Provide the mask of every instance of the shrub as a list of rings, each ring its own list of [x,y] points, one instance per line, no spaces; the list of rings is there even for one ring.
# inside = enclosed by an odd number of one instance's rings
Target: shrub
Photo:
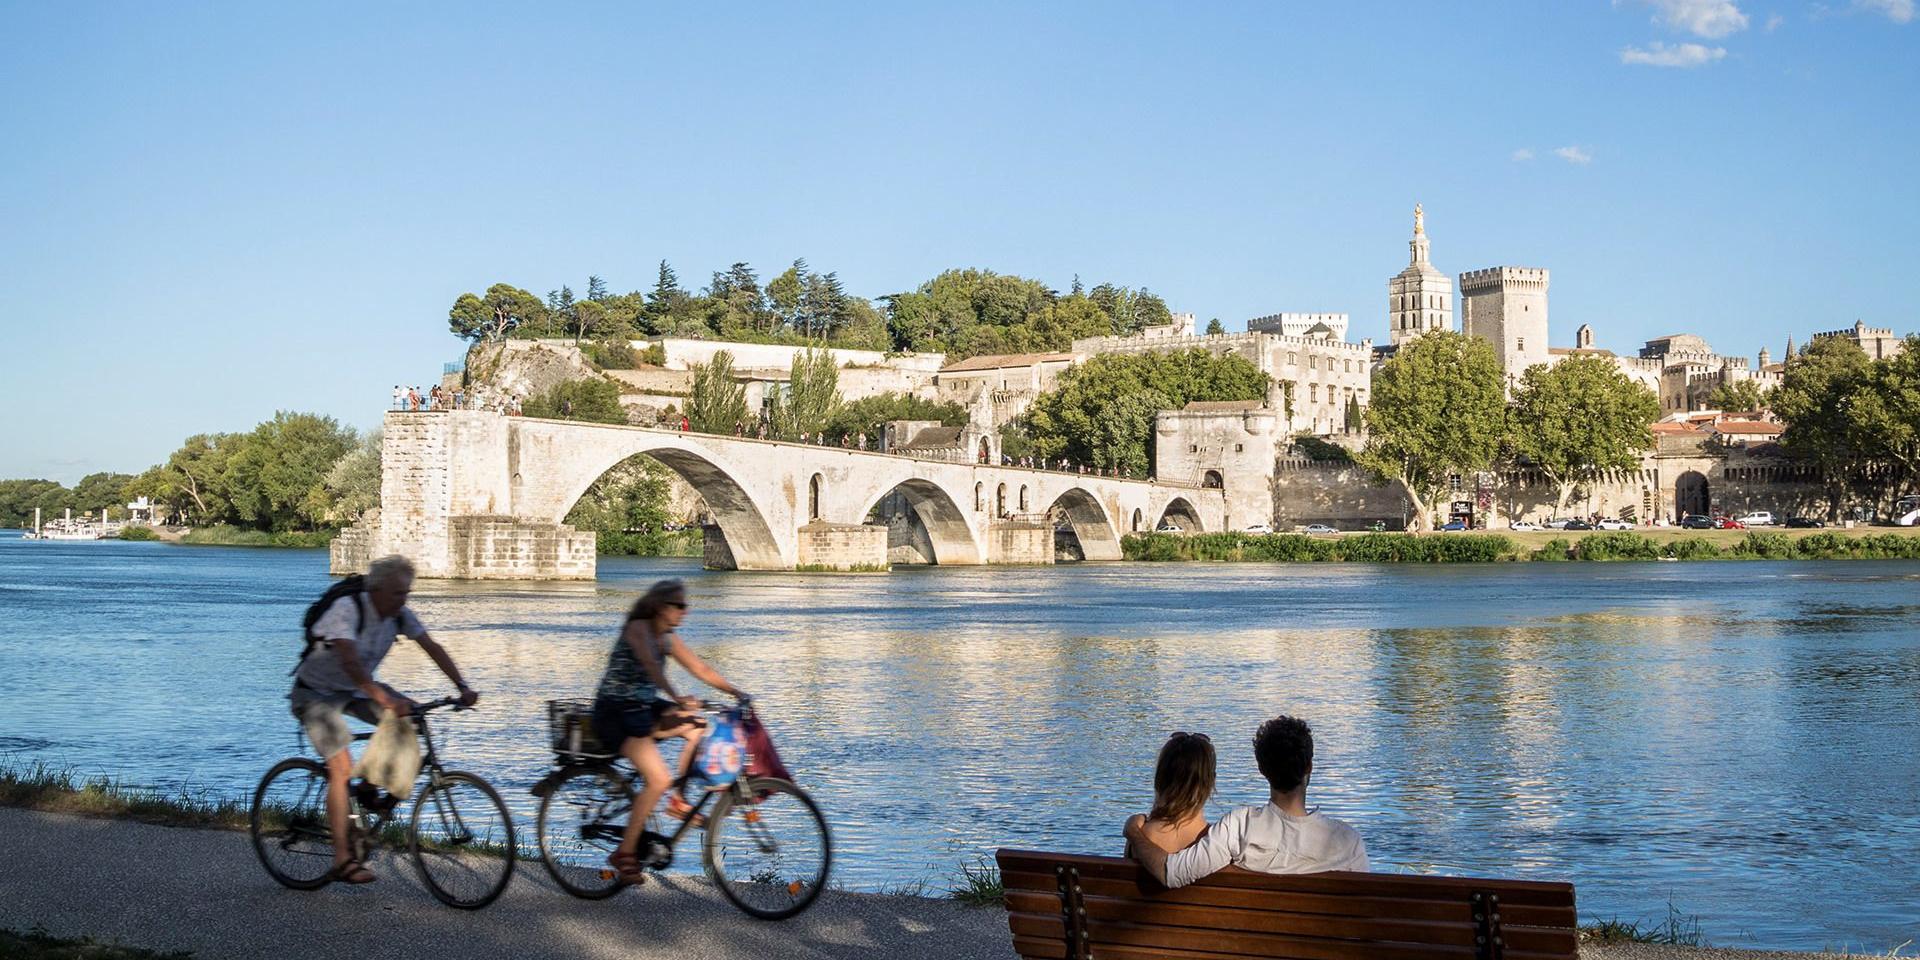
[[[1565,561],[1571,559],[1571,544],[1569,539],[1557,537],[1549,540],[1538,550],[1534,552],[1533,559],[1543,561]]]
[[[1580,540],[1576,549],[1580,559],[1591,561],[1639,560],[1655,560],[1661,555],[1660,547],[1650,538],[1640,534],[1623,531],[1616,531],[1588,535]]]
[[[1792,559],[1796,552],[1792,538],[1783,533],[1772,533],[1750,532],[1733,547],[1733,553],[1737,556],[1762,559]]]
[[[1796,555],[1804,559],[1827,559],[1852,556],[1868,545],[1862,540],[1858,540],[1833,531],[1825,531],[1800,539],[1795,545]]]
[[[1296,534],[1249,535],[1241,550],[1245,559],[1273,562],[1322,562],[1332,559],[1334,555],[1334,542]]]
[[[1718,546],[1708,540],[1696,537],[1674,539],[1666,544],[1662,552],[1665,557],[1681,560],[1704,560],[1721,558],[1722,554]]]
[[[666,363],[666,354],[662,343],[654,342],[644,349],[636,352],[636,362],[642,364],[658,367],[663,367]]]
[[[159,534],[149,527],[143,526],[127,526],[122,528],[119,539],[127,541],[156,541],[160,539]]]
[[[589,361],[603,369],[633,369],[638,363],[637,351],[633,350],[626,340],[611,339],[604,341],[587,344],[583,349],[583,353]]]

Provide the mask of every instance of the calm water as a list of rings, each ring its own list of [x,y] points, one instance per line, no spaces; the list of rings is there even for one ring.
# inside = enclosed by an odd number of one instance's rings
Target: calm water
[[[1573,880],[1586,917],[1657,920],[1675,903],[1713,943],[1885,949],[1920,935],[1920,620],[1920,564],[1544,564],[1478,567],[1126,565],[916,570],[875,577],[705,573],[687,561],[608,561],[597,584],[420,583],[414,606],[484,694],[483,709],[442,722],[453,761],[493,779],[524,816],[532,811],[525,788],[545,772],[543,699],[591,692],[624,607],[655,577],[688,577],[695,606],[684,635],[703,656],[757,695],[789,766],[822,803],[837,834],[836,878],[857,888],[949,879],[964,862],[1004,845],[1115,853],[1119,822],[1148,805],[1153,754],[1170,729],[1210,731],[1221,750],[1221,792],[1209,814],[1264,796],[1247,739],[1259,720],[1286,711],[1310,718],[1319,742],[1313,801],[1362,830],[1378,868]],[[283,698],[303,605],[327,584],[323,553],[108,543],[31,543],[0,534],[0,760],[49,763],[159,786],[240,796],[297,741]],[[398,647],[382,674],[400,688],[438,696],[438,672],[411,647]]]

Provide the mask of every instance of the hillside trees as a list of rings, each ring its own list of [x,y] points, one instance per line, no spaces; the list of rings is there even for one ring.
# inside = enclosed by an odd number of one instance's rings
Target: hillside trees
[[[1375,374],[1366,418],[1369,431],[1367,445],[1355,459],[1378,479],[1399,484],[1413,505],[1412,530],[1429,530],[1432,510],[1447,488],[1450,476],[1487,469],[1498,455],[1505,432],[1505,399],[1499,365],[1488,342],[1449,331],[1436,331],[1405,342]]]
[[[1046,459],[1062,457],[1100,469],[1117,468],[1127,476],[1150,476],[1155,462],[1153,443],[1155,418],[1159,410],[1178,409],[1193,401],[1264,400],[1271,379],[1248,361],[1236,355],[1218,355],[1201,350],[1126,355],[1104,353],[1062,373],[1056,389],[1037,397],[1015,434],[1023,436],[1031,453]]]
[[[1571,356],[1554,365],[1537,365],[1525,371],[1513,396],[1510,421],[1512,449],[1547,477],[1557,488],[1555,516],[1563,515],[1569,498],[1577,485],[1595,482],[1608,472],[1634,468],[1652,442],[1650,426],[1659,416],[1659,402],[1651,391],[1626,375],[1608,359],[1590,356]]]
[[[962,426],[969,420],[966,410],[957,403],[940,403],[909,394],[889,392],[843,403],[836,408],[824,428],[825,436],[835,443],[842,438],[866,435],[871,443],[877,443],[886,423],[894,421],[936,421],[946,426]]]
[[[466,293],[457,298],[449,312],[449,328],[456,336],[471,342],[492,342],[505,339],[521,331],[523,336],[538,336],[537,328],[548,320],[548,309],[535,296],[525,290],[502,283],[496,283],[482,296]]]
[[[691,429],[698,432],[718,434],[729,434],[749,419],[744,384],[735,381],[733,374],[733,356],[728,350],[715,352],[710,363],[694,364],[692,384],[685,412]]]
[[[620,403],[618,386],[607,380],[595,377],[565,380],[540,393],[527,398],[522,405],[522,414],[531,417],[617,424],[626,424],[628,420],[625,408]]]
[[[777,394],[768,412],[770,432],[773,439],[790,440],[798,439],[802,434],[817,435],[823,430],[840,402],[838,390],[838,367],[829,350],[809,348],[794,355],[787,389]]]

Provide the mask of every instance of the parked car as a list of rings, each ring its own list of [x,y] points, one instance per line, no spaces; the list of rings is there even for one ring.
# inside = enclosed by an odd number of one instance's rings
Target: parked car
[[[1186,532],[1180,527],[1171,523],[1164,522],[1157,526],[1155,532],[1160,533],[1179,533]]]
[[[1686,515],[1680,522],[1679,526],[1686,529],[1714,529],[1716,525],[1714,519],[1703,515]]]
[[[1737,521],[1747,526],[1770,526],[1775,524],[1775,520],[1772,514],[1766,511],[1755,511],[1739,517]]]
[[[1632,530],[1635,526],[1630,522],[1615,518],[1604,518],[1598,522],[1597,527],[1601,530],[1617,531],[1628,530]]]
[[[1788,528],[1801,529],[1817,529],[1824,528],[1824,522],[1816,518],[1801,516],[1794,516],[1787,519],[1784,526]]]
[[[1464,531],[1469,529],[1466,523],[1460,520],[1452,520],[1438,529],[1444,532],[1453,532]]]
[[[1567,518],[1550,518],[1542,523],[1541,527],[1547,529],[1564,529],[1569,521]]]
[[[1515,521],[1510,525],[1510,529],[1523,532],[1532,531],[1538,531],[1542,529],[1540,525],[1527,521]]]
[[[1245,532],[1252,534],[1269,534],[1273,532],[1271,527],[1268,523],[1262,522],[1257,522],[1246,527]]]
[[[1568,531],[1590,531],[1595,529],[1594,525],[1585,520],[1574,518],[1566,521],[1561,525],[1560,529]]]
[[[1713,519],[1713,528],[1718,529],[1728,530],[1737,529],[1746,529],[1746,525],[1739,520],[1731,517],[1722,516]]]
[[[1329,535],[1339,533],[1336,529],[1328,525],[1316,523],[1305,526],[1301,532],[1311,535]]]

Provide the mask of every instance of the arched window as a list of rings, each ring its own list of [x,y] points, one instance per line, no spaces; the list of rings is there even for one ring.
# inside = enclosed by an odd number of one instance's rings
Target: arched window
[[[1131,522],[1131,530],[1135,532],[1140,531],[1143,520],[1143,513],[1139,508],[1133,511]]]
[[[1220,489],[1224,486],[1222,474],[1216,470],[1207,470],[1203,477],[1203,487],[1215,489]]]
[[[977,482],[975,490],[975,511],[984,511],[986,507],[983,482]]]
[[[1024,484],[1019,487],[1018,494],[1018,508],[1020,512],[1025,513],[1029,511],[1028,488]]]
[[[821,474],[815,473],[809,481],[809,511],[808,515],[810,520],[817,520],[820,516],[820,504],[823,486],[823,478]]]
[[[1006,484],[1002,483],[997,486],[995,516],[1004,518],[1008,515],[1007,506],[1007,489]]]

